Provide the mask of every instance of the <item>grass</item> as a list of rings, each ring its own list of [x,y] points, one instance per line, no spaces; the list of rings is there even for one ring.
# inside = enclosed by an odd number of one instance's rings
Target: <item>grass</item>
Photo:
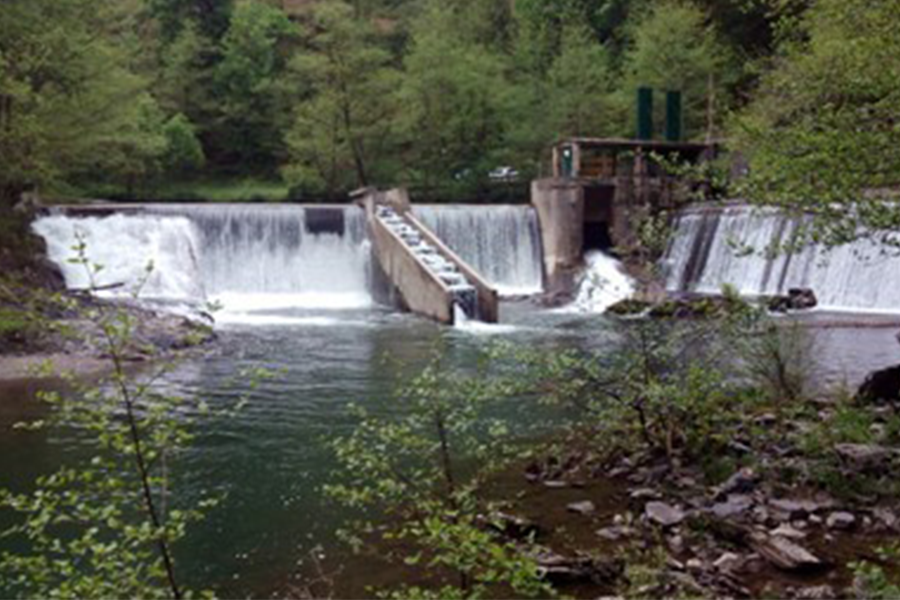
[[[177,181],[164,181],[149,185],[130,193],[122,185],[102,184],[87,185],[73,190],[67,190],[62,195],[85,199],[98,199],[148,201],[239,202],[282,202],[289,198],[289,186],[279,179],[248,176],[242,177],[232,177],[220,175],[210,175],[189,180]]]
[[[220,202],[237,201],[244,202],[253,201],[278,202],[287,200],[289,189],[287,185],[277,180],[267,180],[252,178],[243,178],[239,179],[211,179],[188,182],[168,184],[156,189],[156,199],[163,200],[197,199],[212,202]]]

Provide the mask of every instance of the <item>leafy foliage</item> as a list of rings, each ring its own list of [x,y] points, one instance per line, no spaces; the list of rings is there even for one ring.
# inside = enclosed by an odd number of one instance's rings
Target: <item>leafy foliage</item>
[[[334,442],[343,481],[326,488],[334,499],[380,522],[358,521],[345,535],[355,547],[369,546],[409,565],[422,564],[438,577],[436,587],[406,586],[392,592],[390,597],[448,598],[482,598],[498,585],[507,585],[519,595],[547,597],[553,591],[540,579],[536,562],[520,547],[490,527],[491,507],[483,495],[483,484],[518,455],[506,420],[498,416],[498,403],[515,389],[504,376],[484,366],[471,376],[444,372],[436,361],[414,378],[398,395],[402,416],[393,420],[356,409],[360,422],[352,434]]]
[[[309,88],[305,99],[296,107],[296,119],[288,137],[292,160],[285,172],[287,180],[295,187],[332,198],[351,188],[365,186],[386,178],[384,157],[392,122],[395,117],[395,93],[399,77],[391,66],[389,53],[371,42],[375,32],[368,25],[355,19],[350,6],[341,2],[326,2],[314,8],[310,28],[309,51],[297,55],[291,64],[293,76]]]
[[[132,314],[100,302],[87,317],[99,323],[106,352],[110,358],[111,373],[103,385],[87,386],[68,378],[79,396],[49,392],[40,395],[52,408],[46,420],[19,425],[28,430],[55,428],[77,431],[92,455],[82,463],[62,467],[53,474],[38,478],[34,492],[17,494],[0,489],[0,507],[19,513],[20,520],[1,535],[22,541],[27,552],[0,554],[0,569],[5,593],[29,597],[66,598],[140,597],[153,598],[180,598],[192,595],[181,587],[176,575],[172,546],[185,535],[187,527],[218,501],[213,497],[203,497],[186,506],[173,493],[169,472],[192,437],[191,429],[196,416],[210,412],[206,404],[160,393],[153,385],[160,373],[146,380],[128,375],[124,360],[135,323]],[[82,241],[72,261],[85,267],[92,282],[102,267],[88,263]]]
[[[737,119],[734,144],[749,158],[750,175],[740,191],[756,202],[810,215],[811,220],[802,233],[803,240],[837,245],[864,235],[896,247],[894,233],[900,224],[900,215],[890,188],[896,185],[900,164],[898,149],[897,107],[900,89],[897,57],[900,51],[894,28],[900,13],[900,4],[892,0],[872,2],[824,0],[813,4],[800,18],[785,21],[783,41],[771,69],[763,74],[761,86],[749,108]]]

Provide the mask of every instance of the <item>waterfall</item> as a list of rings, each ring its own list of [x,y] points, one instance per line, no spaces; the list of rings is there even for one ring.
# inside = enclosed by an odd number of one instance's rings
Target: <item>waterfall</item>
[[[101,285],[125,282],[132,287],[145,270],[148,261],[153,261],[153,271],[141,294],[142,298],[200,302],[211,299],[222,303],[226,311],[252,311],[286,308],[351,308],[370,306],[369,279],[370,250],[365,237],[364,213],[356,207],[317,208],[280,205],[146,205],[140,212],[99,217],[48,216],[35,222],[35,231],[47,240],[51,259],[61,266],[69,287],[87,287],[83,267],[66,263],[78,234],[84,236],[90,261],[104,266],[97,279]]]
[[[542,254],[536,215],[531,207],[507,205],[480,206],[464,205],[414,205],[414,213],[449,247],[493,285],[505,296],[539,293],[542,289]]]
[[[830,249],[810,245],[795,252],[771,253],[770,249],[787,242],[800,223],[776,210],[755,210],[746,206],[733,206],[722,209],[688,210],[677,217],[672,238],[664,260],[667,271],[667,289],[677,292],[718,293],[723,284],[731,284],[744,296],[785,294],[792,287],[812,288],[822,309],[885,312],[900,312],[900,257],[887,254],[865,240]]]
[[[49,258],[61,268],[69,289],[87,289],[91,287],[91,278],[95,287],[119,286],[99,292],[105,296],[123,296],[138,295],[143,299],[200,302],[205,296],[198,260],[199,236],[189,220],[183,217],[141,216],[118,213],[102,218],[92,217],[74,218],[63,215],[54,215],[41,218],[34,223],[33,230],[45,239]],[[71,262],[78,257],[76,246],[84,242],[84,256],[90,264],[101,267],[91,277],[85,265]]]

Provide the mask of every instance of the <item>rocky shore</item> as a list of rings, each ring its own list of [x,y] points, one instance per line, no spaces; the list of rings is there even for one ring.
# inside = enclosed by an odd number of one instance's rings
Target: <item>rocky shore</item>
[[[892,568],[884,554],[892,549],[900,532],[900,503],[895,483],[900,472],[900,447],[892,430],[896,423],[893,407],[875,404],[850,408],[838,401],[812,402],[790,416],[767,413],[747,416],[730,431],[727,452],[717,457],[665,457],[637,449],[619,448],[609,444],[601,451],[581,439],[562,446],[570,449],[527,464],[516,482],[508,482],[502,495],[507,498],[501,518],[508,536],[532,536],[540,549],[536,557],[543,570],[563,592],[578,597],[703,597],[866,598],[876,596],[879,570]],[[866,431],[849,432],[846,422],[852,418]],[[865,434],[871,438],[863,444],[845,440]]]

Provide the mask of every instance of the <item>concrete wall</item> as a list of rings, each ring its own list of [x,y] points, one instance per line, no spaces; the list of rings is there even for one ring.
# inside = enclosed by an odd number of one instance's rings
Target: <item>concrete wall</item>
[[[406,308],[414,312],[447,324],[453,324],[454,318],[452,294],[444,283],[410,252],[402,240],[375,217],[372,212],[369,219],[369,227],[375,254],[383,270],[399,291]]]
[[[544,267],[547,291],[551,293],[567,289],[582,262],[585,209],[584,198],[584,182],[574,178],[552,178],[532,181],[531,201],[537,212],[539,220],[544,257]]]
[[[449,261],[453,263],[475,288],[478,295],[478,318],[487,322],[496,322],[498,318],[498,294],[478,273],[456,255],[432,232],[411,213],[408,196],[405,190],[399,189],[385,192],[369,189],[360,191],[353,196],[365,208],[375,255],[382,270],[398,291],[405,308],[446,324],[454,324],[454,297],[448,286],[411,251],[403,241],[376,216],[376,208],[379,204],[391,206]]]

